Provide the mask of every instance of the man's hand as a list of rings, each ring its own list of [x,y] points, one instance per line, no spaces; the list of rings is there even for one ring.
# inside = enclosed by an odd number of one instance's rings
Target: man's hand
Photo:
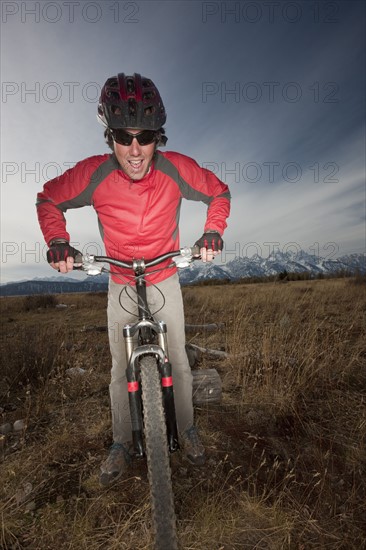
[[[75,261],[76,259],[77,265],[81,265],[82,256],[81,252],[74,248],[66,241],[61,240],[57,240],[51,241],[49,250],[47,252],[47,260],[53,269],[57,270],[62,273],[66,273],[73,270]]]
[[[200,249],[201,258],[203,262],[211,262],[218,253],[222,251],[223,245],[223,241],[220,234],[216,231],[212,231],[208,230],[208,231],[204,233],[200,239],[195,243]]]

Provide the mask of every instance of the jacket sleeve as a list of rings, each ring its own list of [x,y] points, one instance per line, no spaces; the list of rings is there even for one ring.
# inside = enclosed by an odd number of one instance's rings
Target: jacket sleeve
[[[66,220],[64,214],[69,208],[77,208],[91,204],[91,196],[88,190],[92,175],[101,163],[98,157],[92,157],[80,162],[63,174],[49,181],[44,185],[43,189],[37,196],[37,200],[36,204],[39,223],[44,237],[47,244],[54,238],[64,238],[70,241],[70,236],[66,229]]]
[[[206,222],[204,227],[204,231],[211,230],[216,230],[222,235],[227,225],[226,221],[230,213],[230,207],[231,195],[228,186],[220,180],[211,172],[205,169],[199,169],[203,171],[204,177],[207,183],[207,192],[209,193],[210,201],[208,202],[208,206]]]
[[[208,206],[204,231],[211,230],[216,230],[222,235],[227,226],[226,221],[230,212],[230,204],[231,196],[228,186],[215,176],[213,172],[199,166],[197,162],[191,158],[177,153],[166,153],[169,160],[177,167],[179,174],[179,179],[178,183],[183,197],[189,200],[202,201]]]

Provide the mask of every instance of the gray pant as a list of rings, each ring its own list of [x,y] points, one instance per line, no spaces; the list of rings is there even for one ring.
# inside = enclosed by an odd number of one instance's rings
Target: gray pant
[[[182,432],[193,425],[192,382],[192,376],[185,349],[184,309],[178,275],[176,274],[153,286],[147,286],[147,298],[150,309],[157,321],[165,321],[167,325],[168,352],[173,371],[173,381],[178,430]],[[108,298],[108,318],[109,340],[112,359],[111,382],[109,387],[110,391],[112,417],[113,437],[115,443],[126,443],[132,439],[126,376],[126,357],[124,341],[122,332],[124,324],[136,322],[137,316],[136,296],[134,287],[127,287],[129,297],[123,291],[124,285],[116,284],[110,278]],[[119,302],[120,298],[126,309],[136,315],[123,311]],[[164,307],[160,310],[164,302],[163,295],[165,299]]]

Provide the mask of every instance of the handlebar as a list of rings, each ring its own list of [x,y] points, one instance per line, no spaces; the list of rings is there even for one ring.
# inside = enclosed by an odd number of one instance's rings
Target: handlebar
[[[80,268],[89,275],[97,275],[101,273],[103,269],[102,263],[107,263],[119,267],[133,269],[135,273],[143,274],[148,267],[152,267],[170,258],[172,258],[177,267],[186,267],[195,259],[200,259],[200,249],[196,244],[192,247],[184,247],[178,250],[165,253],[147,261],[143,259],[135,259],[131,262],[127,262],[106,256],[83,255]]]

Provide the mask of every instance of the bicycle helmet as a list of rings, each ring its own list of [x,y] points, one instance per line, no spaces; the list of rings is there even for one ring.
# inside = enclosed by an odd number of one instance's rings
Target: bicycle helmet
[[[166,123],[166,112],[159,91],[151,80],[137,73],[132,76],[128,76],[123,73],[117,75],[107,79],[102,89],[98,107],[98,112],[97,116],[103,125],[111,129],[129,128],[159,130]]]

